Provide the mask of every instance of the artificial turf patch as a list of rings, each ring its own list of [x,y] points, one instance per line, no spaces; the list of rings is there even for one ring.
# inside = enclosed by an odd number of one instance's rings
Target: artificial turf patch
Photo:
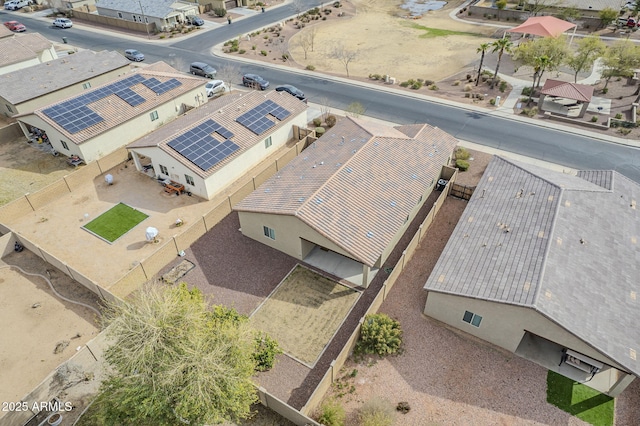
[[[115,206],[82,227],[111,243],[119,238],[148,217],[148,215],[122,203]]]

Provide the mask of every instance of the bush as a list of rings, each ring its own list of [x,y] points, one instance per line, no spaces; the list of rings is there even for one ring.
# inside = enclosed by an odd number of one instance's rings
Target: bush
[[[525,96],[531,96],[532,94],[532,87],[525,87],[524,89],[523,87],[521,94]]]
[[[467,171],[470,165],[469,162],[464,160],[459,159],[457,160],[456,161],[456,167],[461,171]]]
[[[356,354],[375,354],[382,356],[389,354],[394,354],[398,352],[402,343],[402,331],[399,322],[384,314],[375,314],[366,316],[361,328],[360,337],[355,349]]]
[[[318,137],[322,136],[325,132],[325,128],[323,127],[316,127],[315,130],[315,132]]]
[[[401,401],[403,402],[399,402],[396,407],[396,410],[403,414],[407,414],[410,410],[411,409],[409,403],[405,401]]]
[[[473,85],[471,84],[465,84],[464,89],[462,89],[466,92],[469,92],[473,90]]]
[[[602,91],[603,94],[607,94],[608,92],[608,88],[603,88]]]
[[[523,115],[525,115],[529,117],[533,117],[537,115],[538,113],[538,109],[537,107],[533,107],[531,108],[524,108],[521,113]]]
[[[326,426],[344,426],[346,416],[344,408],[335,400],[332,400],[324,402],[320,408],[320,414],[316,421]]]
[[[429,86],[429,89],[432,90],[438,90],[438,86],[435,84],[433,84]]]
[[[436,83],[432,80],[426,79],[424,81],[424,85],[426,86],[430,86],[435,84]]]
[[[315,66],[311,65],[308,65],[304,68],[307,70],[314,71],[316,69]]]
[[[496,99],[495,98],[491,98],[489,101],[490,105],[495,106],[496,103]]]
[[[319,118],[314,118],[312,121],[314,126],[317,127],[321,126],[322,122],[323,121]]]
[[[247,52],[245,51],[247,50],[241,49],[237,52],[240,54],[243,54]]]
[[[470,159],[470,154],[466,148],[462,147],[457,147],[454,153],[455,155],[455,159],[466,160]]]
[[[267,56],[267,51],[263,50],[261,50],[260,54],[263,56]]]
[[[418,81],[415,81],[410,87],[411,89],[416,90],[420,89],[422,87],[422,83]]]
[[[256,50],[256,45],[252,45],[252,49],[251,47],[252,50]]]
[[[456,80],[455,82],[454,80],[453,86],[458,86],[462,83],[461,82],[460,80]]]
[[[615,116],[615,118],[619,120],[623,118],[623,117],[621,113],[617,113]]]
[[[394,422],[394,409],[392,404],[388,401],[379,397],[374,397],[363,405],[359,412],[360,426],[391,426]]]
[[[410,85],[409,81],[403,81],[405,82],[401,82],[399,85],[402,87],[408,87]]]
[[[254,341],[255,347],[253,357],[256,362],[256,371],[269,371],[274,365],[276,356],[283,353],[276,340],[272,339],[269,335],[260,333],[260,335],[256,336]]]
[[[591,121],[591,122],[595,122],[594,123],[598,121],[598,117],[596,116],[592,116]]]
[[[213,11],[214,15],[218,17],[222,17],[226,16],[227,13],[226,9],[222,8],[214,8]]]
[[[337,120],[335,116],[333,115],[328,115],[325,120],[327,127],[333,127],[336,123]]]
[[[507,87],[508,86],[506,81],[501,81],[499,85],[499,89],[502,93],[506,91]]]
[[[341,3],[339,1],[335,1],[333,4],[334,9],[335,8],[339,8],[342,7]]]

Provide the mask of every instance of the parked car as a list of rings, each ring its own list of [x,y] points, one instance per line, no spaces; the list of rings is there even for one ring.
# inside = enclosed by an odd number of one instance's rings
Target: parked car
[[[269,82],[260,76],[255,74],[245,74],[242,81],[244,86],[264,90],[269,87]]]
[[[63,28],[71,28],[73,24],[71,20],[67,18],[57,18],[53,21],[53,25],[54,27]]]
[[[206,92],[208,97],[211,97],[222,94],[227,91],[227,89],[225,83],[221,80],[212,80],[205,85]]]
[[[305,94],[300,90],[294,86],[290,85],[280,85],[275,88],[276,91],[282,92],[286,92],[295,97],[301,100],[306,103],[307,101]]]
[[[211,79],[215,78],[217,72],[215,68],[208,64],[203,62],[193,62],[190,66],[190,70],[191,74],[205,77]]]
[[[128,59],[132,61],[139,62],[143,61],[145,58],[144,54],[135,49],[128,49],[124,51],[124,56]]]
[[[18,10],[24,7],[29,5],[29,1],[27,0],[10,0],[6,2],[5,1],[4,6],[5,10]]]
[[[26,31],[26,27],[22,24],[16,21],[9,21],[4,23],[5,27],[14,32],[22,32]]]
[[[187,22],[195,26],[203,26],[204,24],[204,20],[198,16],[191,16],[187,17]]]

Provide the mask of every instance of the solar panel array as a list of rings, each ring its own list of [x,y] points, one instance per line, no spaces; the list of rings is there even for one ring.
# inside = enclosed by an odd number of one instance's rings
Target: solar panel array
[[[54,106],[43,110],[43,113],[53,120],[68,132],[73,134],[105,120],[99,115],[90,109],[87,105],[100,100],[110,95],[114,94],[119,97],[133,107],[137,106],[145,102],[145,98],[133,91],[131,87],[137,84],[142,83],[157,94],[161,94],[181,85],[182,83],[174,78],[165,82],[161,82],[154,78],[147,79],[138,73],[119,81],[97,89]]]
[[[270,128],[275,126],[275,123],[267,117],[267,114],[271,114],[279,120],[282,121],[292,113],[271,100],[267,100],[254,108],[248,111],[235,120],[250,130],[257,135],[260,135]]]
[[[204,171],[206,171],[240,148],[240,147],[230,140],[233,135],[229,130],[214,121],[210,119],[168,142],[169,146]],[[210,135],[215,132],[227,140],[220,142]]]

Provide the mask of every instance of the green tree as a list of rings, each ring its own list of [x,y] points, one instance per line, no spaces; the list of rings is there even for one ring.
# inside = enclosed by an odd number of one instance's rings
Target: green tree
[[[574,82],[577,82],[578,73],[591,69],[596,59],[603,55],[606,49],[606,44],[601,40],[599,36],[594,36],[593,35],[580,39],[577,44],[577,49],[574,54],[569,57],[566,63],[574,72]]]
[[[557,16],[560,19],[570,21],[576,20],[580,18],[581,14],[580,10],[573,6],[570,6],[566,7],[562,7]]]
[[[482,43],[477,49],[477,53],[481,53],[481,58],[478,70],[478,74],[476,80],[475,85],[478,86],[480,80],[485,54],[490,47],[491,47],[491,43]]]
[[[498,59],[495,72],[491,83],[490,88],[493,89],[495,85],[502,57],[504,53],[511,53],[513,45],[510,39],[506,38],[502,38],[495,41],[491,44],[492,48],[492,53],[498,52]]]
[[[619,15],[618,11],[612,8],[608,7],[606,7],[600,11],[598,15],[601,21],[601,27],[605,27],[616,21]]]
[[[507,5],[507,0],[497,0],[495,3],[495,4],[499,11],[498,14],[498,19],[501,19],[501,14],[500,16],[501,11],[505,9]]]
[[[602,61],[604,69],[602,75],[605,79],[605,85],[603,89],[606,89],[610,80],[613,76],[628,77],[633,76],[633,70],[640,65],[640,48],[628,40],[621,40],[616,42],[606,49]]]
[[[540,85],[543,74],[547,71],[553,71],[558,69],[566,59],[569,54],[567,43],[565,37],[562,36],[558,37],[551,37],[539,38],[523,43],[515,49],[513,58],[524,65],[530,66],[534,69],[534,73],[532,91]]]
[[[98,422],[105,425],[169,425],[186,424],[193,425],[216,424],[228,421],[236,421],[250,416],[250,407],[257,399],[254,385],[251,380],[255,367],[253,356],[254,336],[248,327],[248,320],[234,310],[219,306],[210,310],[200,290],[190,290],[184,283],[175,287],[163,289],[150,287],[139,292],[131,302],[110,305],[105,318],[109,324],[108,333],[111,345],[104,354],[112,373],[101,385],[101,395],[96,399]]]

